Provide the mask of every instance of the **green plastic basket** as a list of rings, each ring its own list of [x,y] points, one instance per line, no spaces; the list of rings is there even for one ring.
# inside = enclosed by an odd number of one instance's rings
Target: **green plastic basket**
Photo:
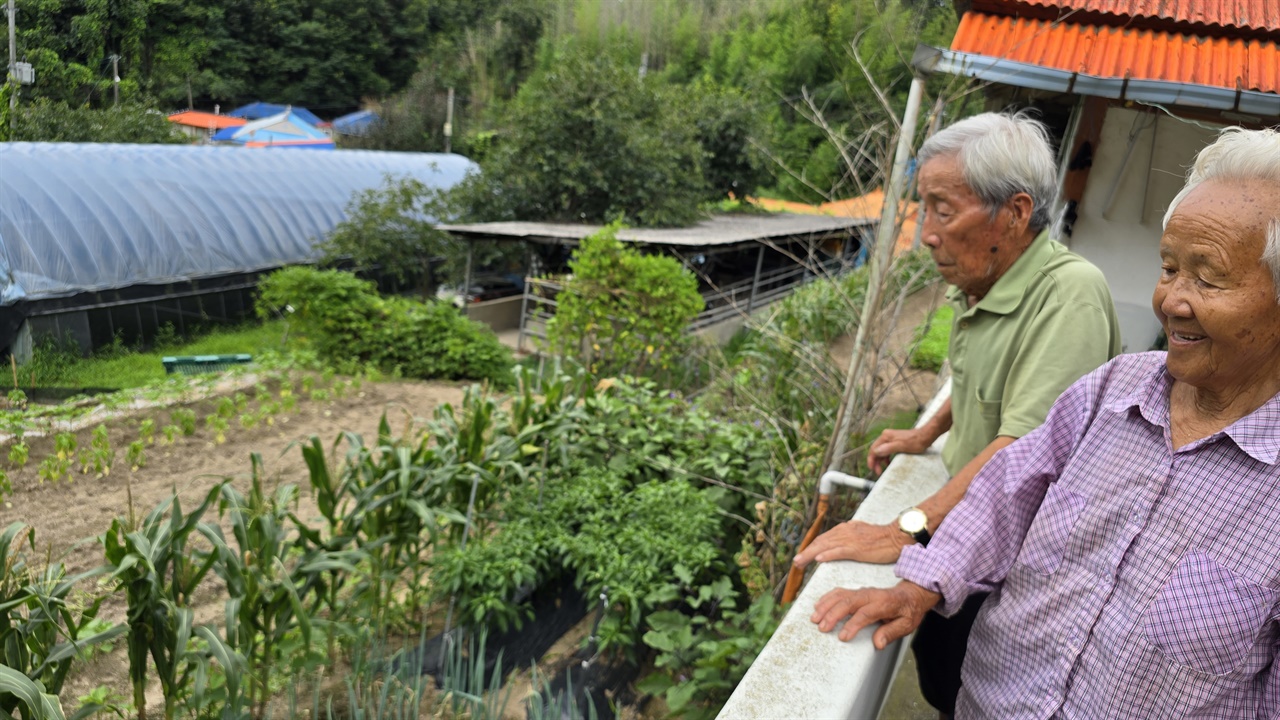
[[[229,355],[169,356],[162,357],[162,362],[167,374],[179,373],[184,374],[195,374],[226,371],[234,366],[250,363],[253,355],[247,354],[231,354]]]

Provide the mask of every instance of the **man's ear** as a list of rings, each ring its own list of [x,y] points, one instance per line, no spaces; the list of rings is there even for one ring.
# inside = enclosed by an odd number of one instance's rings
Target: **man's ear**
[[[1035,203],[1029,194],[1021,192],[1011,197],[1006,203],[1006,207],[1011,211],[1011,226],[1022,232],[1029,226]]]

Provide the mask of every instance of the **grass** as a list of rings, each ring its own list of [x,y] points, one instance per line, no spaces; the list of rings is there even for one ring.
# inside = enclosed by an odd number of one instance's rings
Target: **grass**
[[[946,358],[951,330],[954,311],[952,307],[945,305],[936,310],[933,315],[916,329],[916,336],[918,343],[910,358],[910,367],[938,372]]]
[[[267,350],[286,351],[297,349],[298,345],[292,337],[286,346],[281,344],[285,329],[283,321],[276,320],[261,324],[214,330],[198,339],[143,351],[111,346],[88,358],[82,358],[47,348],[38,349],[31,363],[21,366],[18,372],[20,384],[27,385],[34,371],[36,385],[43,387],[97,388],[123,389],[145,386],[166,379],[166,374],[161,360],[163,356],[250,353],[256,356]]]

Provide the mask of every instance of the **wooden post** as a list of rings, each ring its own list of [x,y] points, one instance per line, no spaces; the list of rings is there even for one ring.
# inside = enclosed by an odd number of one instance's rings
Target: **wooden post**
[[[753,310],[760,281],[765,245],[761,242],[758,254],[754,277],[747,305],[746,315],[749,317]]]
[[[15,356],[11,353],[10,357],[13,376],[13,385],[16,390],[19,387],[17,375],[16,364],[16,360]]]

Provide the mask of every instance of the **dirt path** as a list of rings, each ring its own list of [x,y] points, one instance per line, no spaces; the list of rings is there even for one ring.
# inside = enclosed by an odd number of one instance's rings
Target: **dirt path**
[[[23,471],[11,475],[15,490],[0,513],[4,525],[17,521],[35,528],[38,554],[62,559],[73,573],[103,564],[102,545],[94,539],[106,531],[114,518],[127,516],[129,491],[139,519],[176,490],[186,511],[195,507],[221,478],[233,477],[240,488],[247,489],[251,453],[260,453],[270,488],[281,482],[297,483],[303,490],[300,517],[316,516],[308,493],[307,471],[296,443],[317,435],[328,449],[343,431],[355,432],[372,441],[384,411],[395,433],[426,423],[440,404],[461,402],[463,384],[410,382],[366,383],[337,400],[317,401],[299,398],[295,412],[276,415],[273,425],[244,429],[233,418],[224,443],[218,444],[202,419],[216,408],[217,397],[187,405],[199,420],[196,434],[168,446],[159,441],[147,447],[147,464],[131,472],[123,450],[139,436],[140,422],[150,417],[158,429],[168,424],[173,408],[138,412],[106,423],[117,458],[110,474],[100,477],[73,469],[70,479],[55,483],[40,482],[35,466],[53,450],[53,438],[31,438],[30,461]],[[127,661],[121,647],[114,652],[78,666],[62,693],[64,708],[72,712],[78,705],[76,698],[103,683],[123,693],[127,692]],[[221,620],[223,599],[220,589],[212,584],[196,598],[197,623]],[[104,604],[101,617],[116,622],[124,622],[124,597],[111,596]],[[77,431],[78,447],[89,447],[92,429]],[[216,511],[208,512],[205,519],[216,520]]]

